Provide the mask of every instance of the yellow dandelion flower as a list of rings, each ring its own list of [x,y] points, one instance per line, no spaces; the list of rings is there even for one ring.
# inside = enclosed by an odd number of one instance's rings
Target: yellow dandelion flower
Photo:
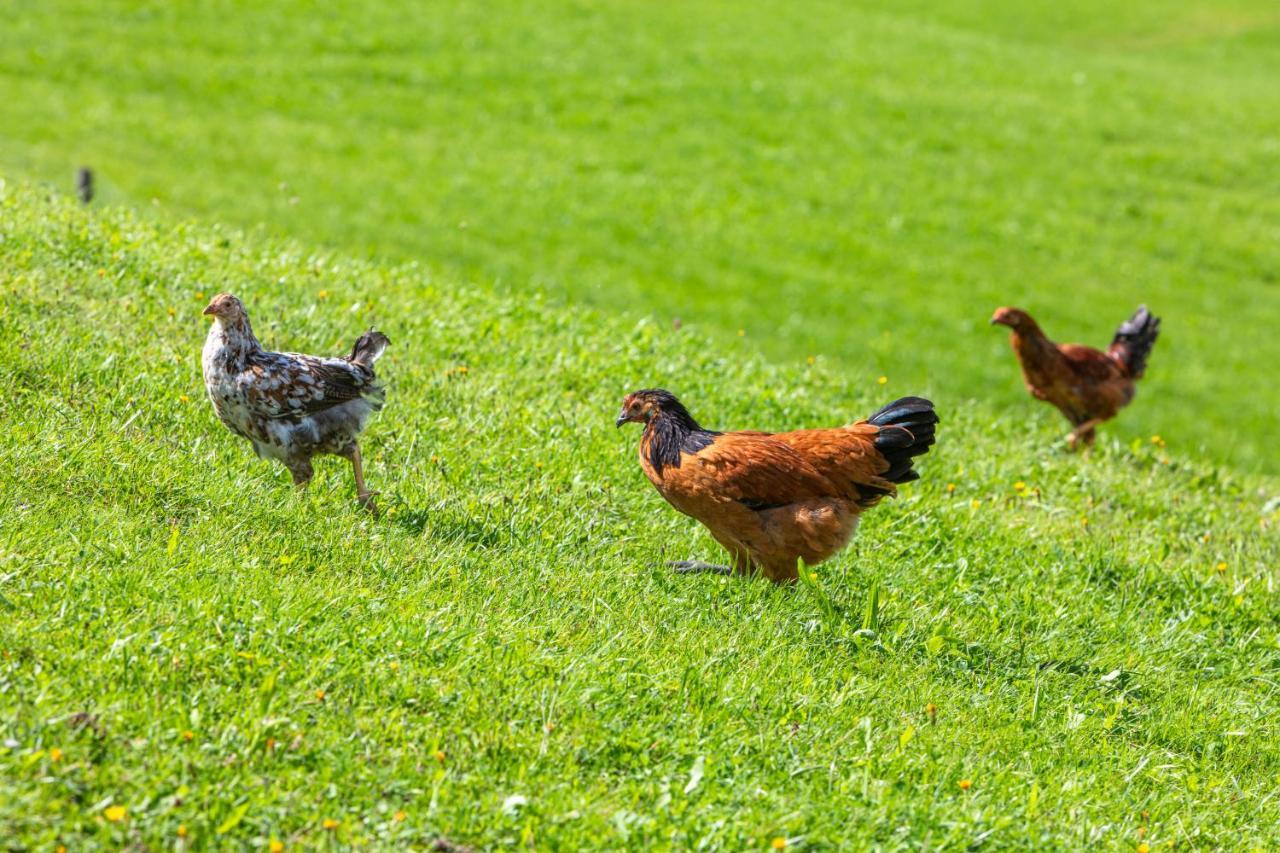
[[[932,720],[936,720],[938,709],[937,705],[931,702],[926,705],[925,710],[926,715]]]
[[[322,289],[317,292],[317,297],[322,300],[327,299],[329,295],[328,290]]]
[[[1022,491],[1026,490],[1027,486],[1025,482],[1021,481],[1014,482],[1013,488],[1017,491]]]
[[[397,822],[402,822],[406,820],[407,816],[406,812],[402,810],[397,810],[393,816],[393,820]]]
[[[972,786],[971,780],[967,779],[961,779],[958,784],[961,790],[966,791],[970,790]]]
[[[1216,566],[1216,571],[1219,573],[1225,573],[1228,568],[1228,564],[1225,562],[1219,562]]]
[[[326,696],[326,692],[322,689],[318,689],[314,691],[315,698],[320,701],[324,701]]]
[[[190,402],[190,399],[188,395],[182,394],[184,395],[180,395],[179,399],[181,403],[185,404]]]
[[[188,833],[187,827],[181,823],[177,829],[177,835],[181,838],[186,838]]]
[[[67,849],[65,845],[59,844],[55,849],[56,853],[67,853]]]
[[[739,337],[741,337],[745,336],[745,330],[743,329],[739,329],[737,333]]]
[[[323,819],[322,825],[325,830],[330,831],[336,830],[340,825],[340,821],[330,818]]]
[[[775,837],[772,841],[771,845],[773,850],[784,850],[788,845],[787,840],[782,837]]]
[[[981,501],[977,499],[973,499],[971,502],[971,507],[975,509],[979,508],[981,505]]]
[[[111,822],[119,822],[125,819],[127,815],[127,811],[125,807],[117,805],[113,805],[106,808],[103,813],[105,818]]]
[[[442,763],[445,761],[446,755],[443,750],[436,750],[434,754],[435,761]]]
[[[203,300],[205,298],[205,294],[202,290],[195,293],[195,299],[199,300]]]
[[[283,853],[285,846],[282,842],[277,839],[272,839],[269,844],[269,849],[270,853]]]
[[[813,356],[809,356],[807,359],[807,363],[810,365],[814,365],[816,362],[816,358]]]
[[[1136,849],[1138,853],[1149,853],[1151,847],[1145,842],[1143,842],[1138,844]]]
[[[887,384],[888,380],[888,376],[881,375],[877,380],[878,385],[883,385]]]
[[[956,489],[956,485],[953,483],[947,483],[947,493],[953,493]]]
[[[176,315],[176,310],[172,307],[168,307],[167,312],[168,316],[172,318]]]
[[[400,664],[396,661],[391,661],[388,665],[392,671],[398,671]]]
[[[1089,522],[1089,521],[1088,517],[1081,517],[1080,521],[1081,521],[1082,526],[1088,526]]]
[[[182,733],[182,738],[186,741],[192,741],[194,738],[194,734],[191,730],[187,730]]]
[[[49,750],[49,757],[51,761],[56,762],[60,761],[63,756],[63,752],[60,748],[54,747]]]

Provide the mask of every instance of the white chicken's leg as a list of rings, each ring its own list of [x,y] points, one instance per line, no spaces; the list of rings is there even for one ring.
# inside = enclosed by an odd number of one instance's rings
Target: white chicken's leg
[[[363,507],[376,515],[378,510],[374,499],[379,492],[370,492],[367,488],[363,476],[361,455],[358,445],[353,444],[352,449],[348,457],[352,463],[358,494],[358,502]]]

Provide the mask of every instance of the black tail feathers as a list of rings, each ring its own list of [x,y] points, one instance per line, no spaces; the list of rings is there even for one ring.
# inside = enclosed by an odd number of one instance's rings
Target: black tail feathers
[[[355,343],[348,361],[371,368],[376,361],[383,353],[390,342],[386,335],[371,328],[368,332],[364,333]]]
[[[1149,312],[1145,305],[1141,305],[1132,316],[1117,329],[1109,350],[1121,360],[1135,379],[1143,376],[1147,360],[1159,333],[1160,319]]]
[[[892,483],[903,483],[918,479],[919,475],[913,468],[913,458],[926,453],[935,442],[935,428],[939,420],[931,401],[918,397],[903,397],[885,406],[868,418],[868,423],[882,428],[874,441],[876,448],[890,464],[889,470],[881,476]]]

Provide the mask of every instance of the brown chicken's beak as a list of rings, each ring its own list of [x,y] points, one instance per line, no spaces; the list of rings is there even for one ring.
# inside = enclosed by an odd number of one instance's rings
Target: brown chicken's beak
[[[618,429],[629,420],[627,412],[624,409],[615,420],[615,425]]]
[[[202,314],[208,316],[214,314],[214,310],[212,305],[208,305],[203,311]]]

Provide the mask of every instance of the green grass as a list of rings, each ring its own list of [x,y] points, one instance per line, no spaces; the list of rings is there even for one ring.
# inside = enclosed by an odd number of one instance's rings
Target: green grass
[[[1276,728],[1280,649],[1274,605],[1280,519],[1275,481],[1197,462],[1182,447],[1119,443],[1110,430],[1091,456],[1062,453],[1059,425],[998,402],[948,402],[921,481],[867,516],[853,548],[820,570],[813,587],[674,576],[652,564],[663,558],[716,555],[710,538],[663,503],[638,470],[635,434],[612,427],[623,392],[656,382],[674,387],[709,426],[781,429],[844,422],[913,387],[880,386],[825,359],[800,368],[766,363],[749,340],[710,341],[700,333],[461,286],[412,265],[385,266],[228,228],[145,220],[116,207],[91,210],[10,180],[0,199],[0,741],[0,838],[22,849],[171,848],[183,825],[194,848],[424,844],[440,835],[471,846],[764,848],[779,836],[798,846],[1117,848],[1166,845],[1268,849],[1280,844],[1280,742]],[[394,340],[380,370],[391,383],[389,406],[366,433],[367,471],[387,510],[378,521],[356,511],[346,463],[330,460],[306,496],[219,425],[201,394],[202,294],[229,284],[247,296],[261,337],[274,347],[337,352],[372,321]]]
[[[1273,0],[1074,0],[1046,5],[1004,0],[747,4],[725,0],[524,3],[392,2],[324,7],[302,2],[116,3],[16,0],[0,32],[0,169],[69,186],[76,165],[97,167],[105,199],[154,209],[164,222],[192,214],[398,261],[419,260],[451,281],[473,281],[522,298],[540,291],[556,302],[694,322],[721,346],[740,329],[771,358],[795,364],[820,354],[849,382],[886,374],[893,388],[926,389],[946,405],[983,399],[1037,429],[1060,422],[1048,407],[1029,406],[1003,335],[984,324],[997,304],[1022,304],[1057,338],[1102,344],[1139,301],[1165,317],[1164,332],[1136,404],[1106,430],[1124,441],[1155,434],[1240,470],[1280,474],[1274,443],[1280,315],[1280,14]]]

